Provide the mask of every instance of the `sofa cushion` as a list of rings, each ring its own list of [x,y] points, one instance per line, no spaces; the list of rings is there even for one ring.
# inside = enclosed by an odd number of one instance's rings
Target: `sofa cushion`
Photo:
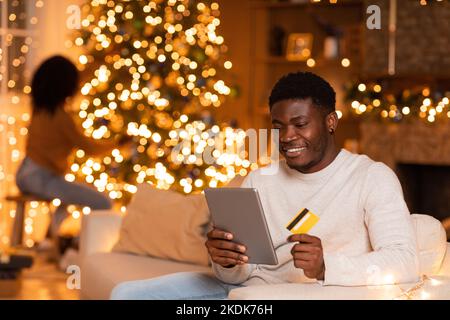
[[[269,300],[273,299],[278,300],[359,300],[384,299],[392,299],[401,293],[400,289],[394,285],[390,286],[383,286],[380,288],[374,287],[369,290],[365,287],[324,286],[317,283],[313,283],[295,284],[291,283],[289,284],[280,284],[264,286],[265,285],[257,286],[245,287],[232,290],[229,294],[229,299],[236,300]]]
[[[130,204],[127,209],[127,213],[123,220],[118,243],[114,246],[113,251],[118,252],[125,252],[198,264],[207,266],[209,262],[207,251],[204,245],[206,238],[206,227],[209,221],[209,213],[205,199],[203,194],[191,195],[186,195],[170,190],[160,190],[146,183],[140,185]]]
[[[445,230],[440,222],[436,219],[428,215],[414,214],[412,216],[413,223],[416,231],[419,253],[419,258],[420,274],[433,275],[438,273],[441,267],[447,249],[446,234]]]
[[[406,295],[401,295],[421,282],[417,283],[407,283],[399,285],[388,285],[368,287],[366,286],[354,287],[332,286],[323,286],[317,283],[299,284],[282,284],[274,285],[245,287],[232,290],[229,294],[229,299],[236,300],[271,300],[275,299],[284,300],[381,300],[406,299]],[[432,279],[424,281],[422,286],[410,297],[413,299],[432,299],[437,300],[441,299],[446,300],[450,299],[450,277],[444,277],[434,276]]]
[[[95,253],[83,260],[81,278],[81,297],[84,299],[108,299],[113,288],[120,283],[127,281],[147,279],[177,272],[195,271],[196,272],[206,272],[211,273],[210,268],[198,265],[148,257],[144,257],[130,254],[116,253]]]

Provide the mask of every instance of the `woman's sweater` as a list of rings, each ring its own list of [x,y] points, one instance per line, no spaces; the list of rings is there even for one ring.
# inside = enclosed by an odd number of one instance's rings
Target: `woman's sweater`
[[[84,135],[81,129],[81,126],[77,125],[71,115],[66,112],[63,108],[59,108],[54,115],[43,111],[37,112],[33,112],[29,129],[26,148],[26,156],[30,158],[36,163],[50,170],[59,175],[65,174],[68,169],[68,157],[75,148],[83,149],[88,155],[98,155],[113,149],[118,144],[114,141],[101,140],[95,140]]]

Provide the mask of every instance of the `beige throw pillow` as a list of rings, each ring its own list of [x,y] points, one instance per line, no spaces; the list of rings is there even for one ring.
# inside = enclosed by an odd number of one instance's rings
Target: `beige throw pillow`
[[[118,243],[114,246],[113,251],[120,252],[125,252],[162,258],[203,265],[209,265],[208,253],[204,244],[206,240],[206,227],[209,222],[209,211],[203,194],[191,195],[184,195],[174,191],[157,189],[148,183],[139,185],[138,189],[127,209],[127,213],[123,220]]]

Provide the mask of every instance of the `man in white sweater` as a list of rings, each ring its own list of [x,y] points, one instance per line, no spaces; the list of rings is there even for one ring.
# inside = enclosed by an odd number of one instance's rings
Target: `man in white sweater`
[[[318,282],[324,285],[356,286],[411,282],[418,280],[418,257],[416,240],[409,212],[403,198],[402,188],[394,172],[385,165],[362,155],[356,155],[336,147],[334,135],[338,122],[335,110],[335,92],[325,80],[313,73],[291,73],[280,79],[274,87],[269,100],[273,127],[279,130],[279,149],[285,159],[276,164],[274,174],[264,175],[260,169],[250,173],[241,187],[255,187],[259,193],[279,262],[277,266],[247,264],[248,258],[245,254],[245,245],[233,242],[232,234],[216,229],[210,230],[206,244],[212,261],[212,267],[216,278],[196,273],[181,273],[148,280],[124,283],[115,288],[112,294],[112,299],[195,299],[226,298],[230,290],[239,286],[286,283]],[[307,234],[290,235],[285,226],[303,208],[307,208],[321,219]]]

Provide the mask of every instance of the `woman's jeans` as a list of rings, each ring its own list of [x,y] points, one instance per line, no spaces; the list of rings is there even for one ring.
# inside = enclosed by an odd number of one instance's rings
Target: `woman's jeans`
[[[205,273],[195,272],[181,272],[167,275],[152,279],[124,282],[116,286],[111,293],[111,300],[218,300],[227,299],[229,291],[242,286],[238,285],[232,285],[224,283],[213,276]]]
[[[23,161],[16,175],[16,183],[19,189],[23,193],[27,193],[51,200],[56,198],[61,200],[61,204],[54,213],[50,229],[51,236],[55,236],[60,226],[67,214],[67,205],[77,205],[85,207],[89,207],[93,210],[107,209],[111,209],[111,201],[105,196],[87,185],[66,181],[63,176],[58,175],[32,161],[30,158],[26,157]]]

